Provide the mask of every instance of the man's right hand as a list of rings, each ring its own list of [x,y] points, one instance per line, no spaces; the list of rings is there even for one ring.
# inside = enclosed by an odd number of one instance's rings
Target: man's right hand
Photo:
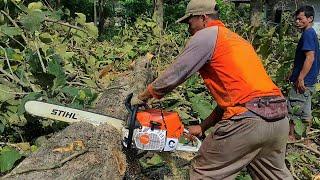
[[[190,134],[195,136],[199,136],[198,137],[202,136],[202,129],[200,125],[195,125],[191,126],[188,126],[187,128]]]

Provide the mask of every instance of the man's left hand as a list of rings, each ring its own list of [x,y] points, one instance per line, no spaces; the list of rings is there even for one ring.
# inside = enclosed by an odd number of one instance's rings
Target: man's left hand
[[[146,104],[143,100],[140,99],[138,95],[134,95],[131,100],[131,105],[133,106],[137,105],[141,105]]]
[[[306,89],[305,85],[304,84],[304,79],[300,79],[298,78],[295,83],[296,90],[300,93],[304,93]]]

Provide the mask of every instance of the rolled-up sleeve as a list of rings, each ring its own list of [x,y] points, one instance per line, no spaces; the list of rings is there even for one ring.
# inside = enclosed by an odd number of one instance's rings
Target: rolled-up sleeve
[[[196,72],[200,70],[212,57],[214,50],[217,38],[218,27],[209,27],[197,32],[189,41],[186,46],[182,52],[178,57],[155,81],[148,85],[148,90],[153,97],[159,99],[169,92],[182,83],[192,75]]]

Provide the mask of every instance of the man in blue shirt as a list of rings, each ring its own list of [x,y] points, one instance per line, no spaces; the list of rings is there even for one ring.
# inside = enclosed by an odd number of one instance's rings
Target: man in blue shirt
[[[314,85],[317,81],[317,77],[319,73],[320,64],[319,59],[319,45],[317,36],[316,32],[312,27],[315,14],[313,7],[309,6],[302,6],[296,11],[295,15],[296,21],[296,25],[302,32],[301,37],[297,46],[294,63],[294,66],[290,77],[290,81],[294,84],[293,88],[289,91],[288,106],[289,114],[291,121],[290,136],[290,140],[295,140],[294,131],[294,123],[298,121],[302,121],[307,124],[307,133],[309,130],[312,122],[311,105],[312,93],[313,95],[315,89]]]

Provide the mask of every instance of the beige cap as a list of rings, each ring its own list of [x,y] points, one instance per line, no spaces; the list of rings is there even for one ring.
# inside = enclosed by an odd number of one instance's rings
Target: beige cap
[[[192,0],[188,3],[186,11],[184,16],[176,21],[176,23],[186,23],[186,21],[190,16],[194,15],[198,15],[213,14],[218,12],[215,10],[216,2],[215,0]]]

